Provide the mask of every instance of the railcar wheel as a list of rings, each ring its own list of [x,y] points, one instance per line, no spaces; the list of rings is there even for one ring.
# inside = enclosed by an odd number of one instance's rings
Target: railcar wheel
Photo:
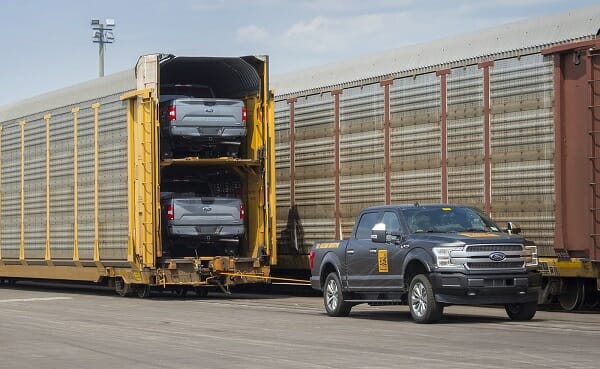
[[[175,291],[176,295],[179,297],[184,297],[186,296],[188,292],[188,289],[189,288],[181,286],[183,287],[178,287]]]
[[[195,291],[198,297],[202,298],[206,298],[208,295],[208,288],[204,287],[197,287],[196,286]]]
[[[151,293],[151,290],[150,285],[138,285],[136,288],[137,296],[140,298],[146,298],[150,297]]]
[[[585,296],[585,284],[581,279],[577,278],[564,278],[562,283],[565,283],[564,288],[558,296],[558,300],[561,306],[564,310],[571,311],[578,310],[583,303]]]
[[[121,278],[116,278],[115,281],[115,290],[117,294],[123,297],[130,297],[134,295],[135,291],[131,284],[127,283]]]

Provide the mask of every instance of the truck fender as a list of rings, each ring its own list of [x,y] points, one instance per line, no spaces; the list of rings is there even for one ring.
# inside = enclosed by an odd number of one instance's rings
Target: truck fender
[[[346,279],[344,274],[342,274],[341,265],[342,265],[337,254],[332,251],[328,251],[324,256],[321,262],[319,273],[320,285],[322,286],[327,276],[331,271],[330,268],[333,267],[333,268],[340,278],[342,285],[346,285],[345,284]]]
[[[407,269],[411,262],[416,261],[423,265],[428,273],[432,271],[434,267],[435,263],[433,256],[424,249],[419,247],[418,247],[409,251],[409,252],[404,259],[402,267],[403,275],[406,276]],[[407,284],[411,281],[406,280]]]

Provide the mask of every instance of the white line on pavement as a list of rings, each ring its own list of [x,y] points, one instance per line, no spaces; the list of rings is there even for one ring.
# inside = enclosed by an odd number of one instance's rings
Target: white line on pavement
[[[46,298],[30,298],[10,299],[0,299],[0,303],[7,302],[23,302],[42,301],[63,300],[68,300],[73,299],[70,297],[50,297]]]

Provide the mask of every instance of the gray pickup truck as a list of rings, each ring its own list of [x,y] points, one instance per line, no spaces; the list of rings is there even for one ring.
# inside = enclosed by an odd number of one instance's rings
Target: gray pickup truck
[[[160,90],[159,118],[161,129],[161,158],[166,159],[192,156],[205,157],[217,157],[222,156],[235,157],[239,156],[241,143],[247,133],[246,122],[246,108],[244,102],[240,100],[221,98],[217,98],[210,87],[202,85],[175,84],[173,85],[161,85]]]
[[[167,255],[176,257],[182,256],[237,255],[240,241],[244,233],[244,226],[245,210],[242,200],[232,193],[216,193],[207,180],[196,175],[164,179],[161,185],[161,196],[163,240],[163,250]],[[231,188],[231,184],[220,184],[221,187],[225,185]]]
[[[503,231],[481,211],[475,208],[457,205],[416,205],[412,206],[383,206],[364,209],[359,213],[350,238],[342,241],[316,242],[310,253],[311,283],[313,288],[323,291],[325,310],[331,316],[347,316],[355,304],[367,303],[371,305],[408,304],[413,320],[418,323],[430,323],[438,321],[442,316],[444,307],[453,304],[476,305],[502,305],[512,320],[530,320],[535,315],[541,278],[537,270],[537,248],[518,234],[520,229],[510,223],[512,234]]]

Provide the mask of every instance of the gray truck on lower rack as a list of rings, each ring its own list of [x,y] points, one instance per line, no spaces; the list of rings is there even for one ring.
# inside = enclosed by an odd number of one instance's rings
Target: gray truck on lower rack
[[[473,305],[503,305],[509,317],[514,320],[531,320],[536,312],[541,277],[537,271],[537,247],[519,235],[520,229],[510,222],[504,232],[479,209],[457,205],[417,205],[411,206],[381,206],[364,209],[358,215],[350,239],[339,241],[315,242],[310,253],[311,281],[312,287],[323,292],[325,309],[329,316],[347,316],[354,305],[365,303],[376,305],[408,304],[414,321],[418,323],[434,323],[442,317],[444,307],[452,304]]]

